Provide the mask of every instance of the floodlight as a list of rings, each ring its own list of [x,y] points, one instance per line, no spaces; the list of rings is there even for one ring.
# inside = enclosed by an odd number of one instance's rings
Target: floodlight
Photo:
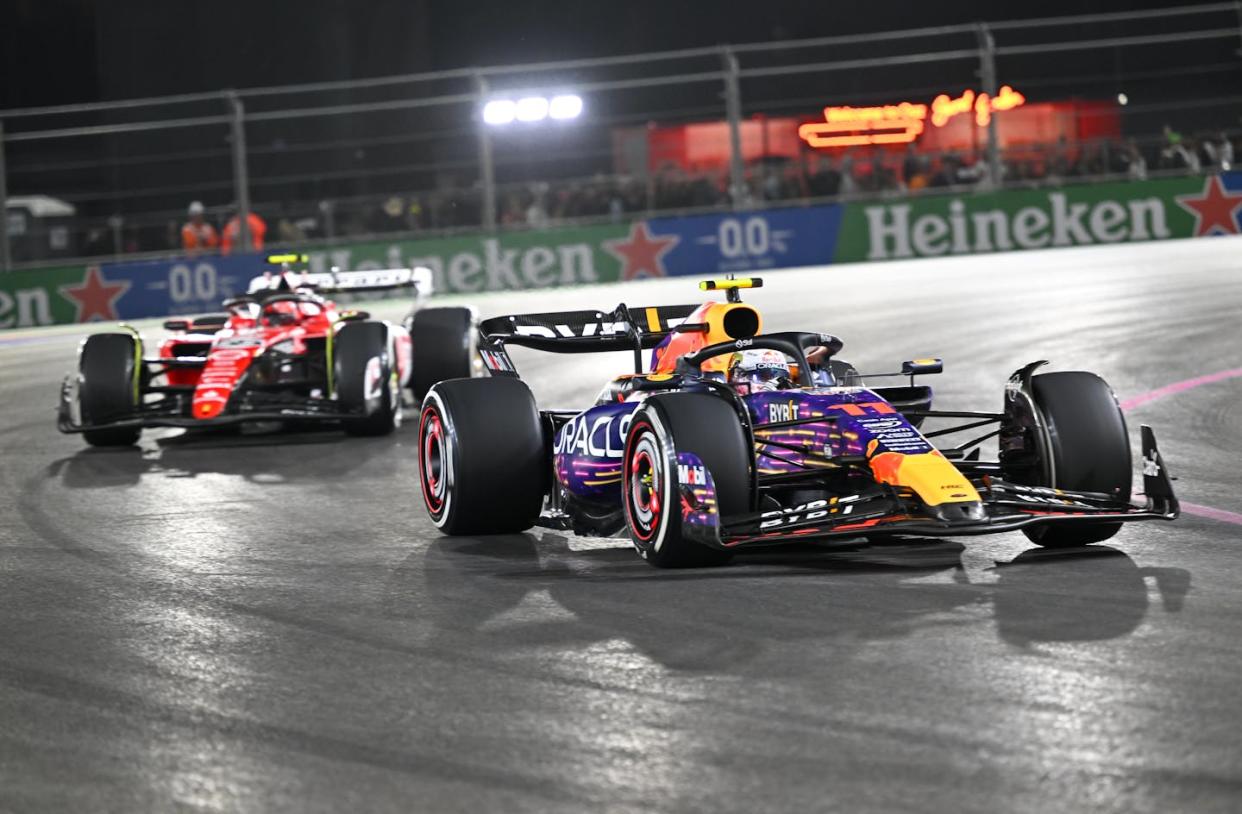
[[[545,97],[533,96],[519,99],[516,103],[516,117],[519,121],[528,122],[534,122],[543,120],[548,116],[549,102]]]
[[[549,116],[553,119],[563,120],[574,119],[580,116],[583,110],[583,101],[581,97],[575,94],[563,94],[552,97],[549,104]]]
[[[512,100],[504,99],[489,100],[484,106],[482,113],[483,121],[490,125],[504,125],[512,122],[518,114],[517,107]]]

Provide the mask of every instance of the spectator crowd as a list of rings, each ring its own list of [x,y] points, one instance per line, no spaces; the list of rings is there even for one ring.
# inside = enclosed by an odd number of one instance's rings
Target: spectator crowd
[[[859,148],[830,153],[808,152],[796,160],[771,158],[753,162],[745,168],[745,188],[738,191],[745,204],[781,201],[863,198],[934,190],[995,187],[984,151],[932,153],[918,151],[912,143],[905,151]],[[575,221],[618,222],[637,214],[712,209],[731,204],[728,170],[717,168],[694,173],[670,164],[646,176],[601,174],[591,178],[532,182],[497,188],[497,222],[502,229],[538,228]],[[1166,125],[1158,138],[1144,141],[1101,139],[1072,144],[1063,137],[1053,143],[1013,146],[1001,154],[1001,184],[1008,186],[1054,185],[1077,179],[1143,180],[1151,177],[1226,171],[1235,167],[1236,143],[1224,131],[1186,136]],[[260,251],[267,243],[296,244],[308,239],[475,229],[481,224],[482,196],[477,184],[436,191],[296,204],[257,203],[248,221],[252,246]],[[85,247],[86,254],[178,250],[190,253],[236,251],[240,238],[240,223],[235,206],[209,209],[197,200],[190,204],[184,222],[169,221],[166,228],[95,229]],[[266,217],[276,223],[270,233]]]

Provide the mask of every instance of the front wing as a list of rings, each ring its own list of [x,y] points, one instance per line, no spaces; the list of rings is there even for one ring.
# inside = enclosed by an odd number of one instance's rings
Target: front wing
[[[266,421],[338,421],[362,416],[343,410],[336,401],[328,399],[314,399],[278,391],[249,391],[247,401],[229,405],[223,413],[210,419],[199,419],[189,415],[188,405],[171,395],[152,403],[140,405],[129,414],[106,422],[84,423],[75,416],[73,382],[71,375],[62,384],[57,413],[57,429],[64,434],[117,428],[152,427],[206,428]]]
[[[1142,426],[1144,505],[1139,506],[1106,494],[1026,486],[986,474],[974,482],[982,499],[982,510],[956,517],[938,518],[911,495],[879,484],[864,492],[818,500],[800,506],[742,516],[720,517],[716,511],[714,490],[709,474],[697,476],[698,483],[682,484],[683,535],[715,548],[729,549],[875,535],[896,535],[948,537],[1001,533],[1044,524],[1061,523],[1092,524],[1178,518],[1181,510],[1150,427]],[[679,471],[704,473],[701,462],[684,452],[679,461]]]

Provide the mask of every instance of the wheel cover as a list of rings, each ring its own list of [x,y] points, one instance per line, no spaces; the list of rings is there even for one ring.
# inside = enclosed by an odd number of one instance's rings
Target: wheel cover
[[[449,441],[438,412],[434,406],[429,406],[423,411],[420,422],[420,480],[426,505],[433,517],[438,517],[444,509],[446,492],[448,488],[447,465],[449,458]]]
[[[665,508],[661,497],[664,487],[665,471],[659,441],[649,426],[645,426],[636,436],[630,450],[629,460],[626,469],[626,507],[635,536],[644,542],[650,542],[656,535]]]

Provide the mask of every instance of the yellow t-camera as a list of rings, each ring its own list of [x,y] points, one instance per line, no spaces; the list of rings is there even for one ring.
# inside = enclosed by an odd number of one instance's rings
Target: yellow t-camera
[[[281,254],[269,255],[266,260],[268,264],[274,265],[278,265],[309,262],[309,255],[292,253],[290,254]]]
[[[699,282],[700,289],[704,291],[721,290],[726,291],[728,303],[741,303],[740,289],[760,288],[763,284],[762,279],[757,277],[739,278],[731,278],[708,280]]]
[[[763,282],[762,278],[729,278],[727,279],[704,280],[699,283],[700,289],[705,291],[759,288],[763,286]]]

